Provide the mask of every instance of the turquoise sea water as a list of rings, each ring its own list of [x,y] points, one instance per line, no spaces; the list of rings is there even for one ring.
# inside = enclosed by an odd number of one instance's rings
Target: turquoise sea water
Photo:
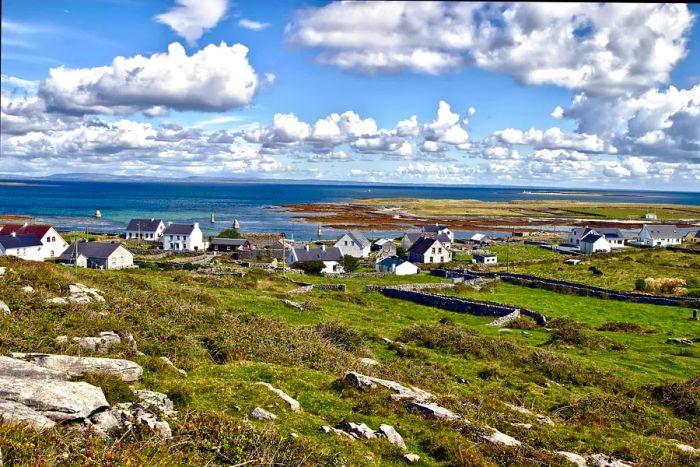
[[[52,223],[62,229],[74,229],[104,232],[122,232],[130,218],[161,218],[167,221],[198,222],[206,233],[215,233],[231,225],[234,219],[238,219],[244,232],[285,232],[299,240],[316,238],[316,225],[299,221],[293,222],[290,214],[274,207],[285,204],[320,202],[341,202],[359,198],[404,197],[471,199],[487,201],[507,201],[517,199],[570,199],[612,202],[646,202],[700,205],[700,193],[624,191],[595,191],[498,187],[443,187],[356,185],[273,183],[230,182],[226,183],[175,183],[58,181],[37,181],[21,180],[33,186],[16,186],[0,185],[0,214],[20,214],[33,216],[36,221]],[[324,237],[333,238],[338,233],[326,228]],[[565,196],[553,196],[545,192],[570,192]],[[103,216],[100,220],[92,217],[98,208]],[[216,218],[216,224],[209,223],[212,212]]]

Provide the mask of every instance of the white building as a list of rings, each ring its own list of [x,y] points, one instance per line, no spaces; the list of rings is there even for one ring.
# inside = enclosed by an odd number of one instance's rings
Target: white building
[[[443,247],[450,250],[453,242],[453,237],[451,237],[446,233],[432,233],[420,231],[421,232],[405,232],[400,242],[401,246],[407,251],[411,248],[412,245],[422,238],[426,237],[436,239],[441,243]]]
[[[454,233],[450,230],[448,226],[437,224],[427,224],[422,227],[422,233],[432,233],[437,235],[444,234],[448,237],[451,243],[455,242],[454,241]]]
[[[407,261],[403,261],[395,258],[386,258],[378,262],[375,265],[376,272],[389,274],[402,275],[410,275],[417,274],[421,271],[417,266]]]
[[[302,263],[315,261],[319,261],[323,262],[324,266],[321,273],[341,273],[345,270],[340,262],[343,256],[339,248],[335,247],[328,248],[324,245],[317,248],[310,248],[308,244],[303,247],[295,248],[291,248],[287,258],[287,263],[289,267],[296,263]]]
[[[662,247],[670,245],[680,245],[682,242],[682,236],[675,225],[659,225],[645,224],[638,235],[638,241],[647,246],[658,247]]]
[[[54,258],[58,257],[65,249],[68,245],[58,232],[50,225],[38,224],[30,225],[31,224],[6,224],[0,230],[0,235],[8,235],[12,234],[21,235],[33,235],[37,237],[42,244],[44,248],[41,249],[43,259]]]
[[[162,220],[153,218],[149,219],[132,219],[126,228],[125,239],[137,239],[155,242],[160,241],[162,235],[166,227]]]
[[[191,251],[199,251],[206,250],[207,245],[203,240],[203,235],[198,223],[190,224],[180,224],[170,223],[163,232],[162,238],[163,250]]]
[[[13,233],[9,235],[0,235],[0,256],[14,256],[25,260],[36,261],[44,261],[45,255],[42,250],[44,247],[38,237],[32,234],[18,235]]]
[[[443,246],[439,240],[429,237],[423,237],[414,243],[408,250],[408,261],[416,263],[427,263],[436,264],[450,262],[452,258],[451,251]]]
[[[489,255],[475,254],[473,257],[475,263],[478,263],[490,265],[495,265],[498,263],[496,255]]]
[[[128,268],[133,267],[133,254],[120,243],[92,242],[76,242],[68,247],[59,258],[59,262],[66,265],[78,267],[110,270]]]
[[[596,233],[588,233],[580,242],[580,251],[586,254],[590,254],[602,252],[611,252],[611,246],[604,236]]]
[[[582,239],[589,235],[589,234],[602,235],[610,245],[610,248],[623,248],[625,245],[625,240],[624,236],[620,230],[615,228],[596,228],[585,227],[581,228],[574,228],[569,234],[567,241],[568,244],[575,245],[580,247]]]
[[[354,230],[346,233],[338,238],[334,246],[335,247],[340,249],[342,255],[347,255],[359,258],[366,258],[369,256],[371,249],[371,244],[361,231]]]

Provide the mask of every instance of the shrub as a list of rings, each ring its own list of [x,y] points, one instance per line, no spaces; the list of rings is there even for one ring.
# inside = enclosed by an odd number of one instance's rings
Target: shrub
[[[598,328],[599,331],[617,332],[636,333],[640,334],[647,333],[653,333],[654,331],[645,328],[635,323],[621,322],[611,322],[603,325]]]
[[[354,257],[350,255],[344,255],[340,263],[343,267],[346,272],[352,272],[358,269],[359,265],[359,258]]]
[[[226,229],[218,234],[217,237],[220,238],[229,238],[236,239],[240,237],[240,235],[237,229]]]
[[[650,277],[645,279],[645,290],[657,293],[670,294],[681,294],[687,285],[685,280],[681,278],[652,278]]]
[[[297,262],[292,265],[292,269],[299,269],[309,274],[320,274],[322,270],[326,267],[322,261],[310,261],[308,262]]]
[[[689,380],[684,382],[679,382],[653,388],[652,393],[654,397],[668,407],[679,417],[687,419],[695,419],[700,418],[700,374]]]
[[[584,330],[586,326],[574,321],[568,322],[560,319],[558,323],[550,323],[551,326],[558,326],[553,332],[548,344],[569,344],[581,348],[594,350],[599,349],[622,350],[626,347],[623,344],[615,342],[604,336],[600,336]]]
[[[428,348],[440,349],[451,353],[475,356],[479,358],[496,357],[508,357],[517,351],[517,346],[506,340],[484,337],[476,335],[471,331],[461,327],[441,324],[436,326],[422,325],[416,325],[403,331],[398,339],[405,342],[414,342],[418,345]]]
[[[364,346],[365,341],[362,335],[353,329],[339,322],[325,322],[317,325],[314,330],[322,339],[340,349],[352,352],[360,350]]]
[[[539,327],[533,318],[529,316],[524,315],[520,315],[517,319],[511,321],[506,324],[506,327],[513,329],[529,330],[538,329]]]
[[[646,283],[645,279],[641,278],[638,278],[635,282],[635,289],[639,291],[643,291],[646,290]]]

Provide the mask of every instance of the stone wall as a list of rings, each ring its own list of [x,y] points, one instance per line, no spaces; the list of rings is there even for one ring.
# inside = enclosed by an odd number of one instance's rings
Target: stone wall
[[[377,291],[381,291],[386,288],[390,287],[399,290],[414,290],[437,289],[441,289],[454,287],[455,283],[411,283],[407,284],[398,284],[389,286],[373,285],[365,285],[365,292]]]

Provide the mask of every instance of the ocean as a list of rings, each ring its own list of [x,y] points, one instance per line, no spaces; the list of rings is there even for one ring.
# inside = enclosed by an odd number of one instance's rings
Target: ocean
[[[121,233],[131,218],[161,218],[165,221],[184,222],[198,222],[205,233],[213,234],[231,226],[234,220],[238,218],[243,232],[284,232],[298,240],[317,239],[317,224],[292,219],[292,215],[277,207],[284,204],[323,202],[342,202],[363,198],[415,197],[424,198],[471,199],[486,201],[506,201],[522,199],[573,199],[585,201],[665,203],[700,205],[700,193],[678,192],[576,190],[532,188],[488,187],[365,185],[359,184],[347,185],[316,183],[295,183],[233,182],[218,183],[152,182],[113,182],[25,180],[15,180],[28,185],[0,185],[0,214],[32,215],[34,222],[50,223],[62,230],[87,230],[91,232]],[[325,228],[323,238],[335,238],[339,232]],[[368,232],[369,235],[386,236],[395,232]],[[100,210],[103,216],[99,219],[94,217],[95,210]],[[216,219],[215,225],[209,221],[212,213]],[[552,191],[566,195],[551,195]]]

